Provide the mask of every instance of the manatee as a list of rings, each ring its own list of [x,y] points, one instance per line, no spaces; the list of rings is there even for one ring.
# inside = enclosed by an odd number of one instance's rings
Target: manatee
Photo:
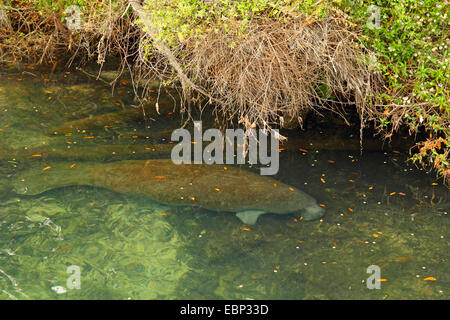
[[[160,121],[175,120],[179,119],[178,114],[176,111],[176,100],[168,96],[164,95],[158,100],[158,109],[156,106],[156,100],[142,107],[137,107],[88,117],[77,120],[66,122],[59,127],[51,129],[45,133],[48,135],[63,135],[77,131],[88,130],[102,129],[105,127],[113,127],[125,123],[129,124],[143,121],[145,117],[150,118],[156,118]]]
[[[316,200],[302,191],[267,176],[262,176],[240,168],[223,165],[191,164],[176,165],[169,159],[162,160],[134,160],[113,162],[104,164],[86,163],[80,163],[74,166],[69,163],[58,163],[45,170],[39,169],[29,169],[14,176],[11,182],[16,193],[27,195],[36,195],[52,189],[68,186],[82,185],[106,188],[123,194],[140,195],[164,204],[176,206],[193,206],[221,212],[234,212],[245,224],[252,224],[256,223],[258,216],[265,213],[301,215],[306,220],[313,220],[322,217],[325,209],[317,205]]]
[[[80,146],[64,146],[44,147],[13,149],[0,149],[0,160],[14,160],[19,161],[26,160],[37,161],[41,160],[46,161],[58,160],[87,161],[110,161],[147,159],[164,158],[170,158],[174,144],[169,142],[165,144],[128,145],[102,145]],[[203,142],[203,148],[209,145],[210,142]]]
[[[78,131],[86,130],[101,129],[108,127],[117,126],[118,124],[136,122],[144,119],[143,110],[139,108],[134,108],[120,111],[103,114],[77,120],[71,121],[65,123],[61,126],[50,130],[45,134],[50,135],[62,135]]]
[[[70,160],[93,161],[115,161],[127,159],[147,159],[157,157],[169,157],[174,144],[150,144],[148,145],[107,145],[87,146],[53,147],[43,147],[24,149],[4,149],[0,150],[0,160],[12,160],[10,159],[21,160],[29,159],[36,160]]]

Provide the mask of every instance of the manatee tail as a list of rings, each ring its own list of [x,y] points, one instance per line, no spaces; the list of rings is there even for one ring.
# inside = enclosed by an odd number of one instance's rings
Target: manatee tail
[[[84,163],[80,164],[66,163],[59,163],[55,164],[52,164],[43,168],[42,167],[29,169],[18,173],[12,179],[12,185],[14,190],[17,194],[36,195],[52,189],[69,186],[82,185],[90,185],[89,178],[89,164]]]

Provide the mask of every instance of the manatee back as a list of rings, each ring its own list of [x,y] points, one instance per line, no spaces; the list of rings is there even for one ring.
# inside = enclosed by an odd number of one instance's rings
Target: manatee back
[[[63,162],[42,168],[43,167],[35,167],[19,172],[11,178],[11,182],[12,188],[17,194],[36,195],[52,189],[69,186],[80,185],[90,185],[89,180],[88,169],[89,165],[85,163],[81,164],[76,164]]]

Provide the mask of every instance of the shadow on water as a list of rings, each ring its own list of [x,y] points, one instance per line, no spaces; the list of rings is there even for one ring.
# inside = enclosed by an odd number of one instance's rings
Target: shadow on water
[[[34,196],[19,196],[13,193],[6,177],[33,166],[40,170],[52,165],[51,155],[43,158],[43,152],[20,158],[20,153],[3,156],[0,165],[0,192],[0,297],[8,299],[128,299],[422,299],[448,299],[448,214],[449,208],[448,189],[430,175],[404,162],[406,153],[390,147],[382,151],[367,150],[360,154],[352,133],[342,131],[317,133],[313,138],[325,145],[337,134],[349,137],[348,149],[327,150],[307,143],[311,130],[294,136],[293,142],[280,152],[280,171],[274,178],[311,194],[327,211],[322,220],[306,222],[299,216],[262,215],[254,226],[245,225],[231,213],[217,213],[198,208],[172,207],[152,202],[143,197],[127,196],[100,188],[76,186],[56,189]],[[174,125],[168,120],[159,124],[154,120],[151,130],[140,123],[114,123],[86,132],[76,130],[56,136],[46,135],[48,131],[70,121],[118,111],[133,104],[130,86],[120,85],[114,97],[109,88],[94,82],[81,82],[73,75],[62,74],[47,80],[44,73],[41,79],[2,75],[0,82],[0,151],[58,147],[69,149],[79,146],[128,145],[140,146],[166,142]],[[381,271],[381,290],[369,290],[366,284],[369,265],[378,265]],[[69,265],[81,266],[81,289],[68,289],[66,282],[69,275],[66,271]],[[115,161],[122,157],[103,158],[98,155],[97,161]],[[75,166],[82,156],[70,158]],[[57,286],[65,287],[65,292],[58,294]],[[124,158],[137,157],[132,153],[127,153]],[[257,172],[257,167],[247,169]]]

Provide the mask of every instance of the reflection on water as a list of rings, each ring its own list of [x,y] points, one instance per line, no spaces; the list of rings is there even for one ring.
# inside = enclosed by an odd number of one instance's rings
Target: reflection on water
[[[112,112],[121,112],[133,105],[131,89],[126,84],[119,85],[113,97],[109,88],[95,82],[80,81],[74,74],[60,74],[48,79],[45,73],[30,77],[11,72],[0,79],[0,298],[7,299],[353,299],[448,299],[449,280],[448,273],[448,189],[422,171],[404,163],[405,155],[397,150],[373,152],[317,150],[314,145],[299,145],[280,152],[280,172],[273,178],[311,194],[326,211],[325,218],[307,223],[298,216],[263,215],[253,227],[245,225],[233,215],[186,207],[172,207],[155,203],[144,197],[122,194],[100,188],[76,186],[55,189],[33,196],[18,195],[11,191],[10,179],[26,169],[48,170],[60,160],[68,161],[75,166],[85,160],[100,162],[164,157],[172,128],[182,125],[176,114],[162,106],[161,115],[151,114],[146,121],[109,119],[107,124],[92,127],[84,132],[75,128],[53,136],[50,131],[72,121]],[[67,287],[67,268],[72,265],[80,266],[82,287],[57,294],[56,286]],[[370,275],[366,271],[370,265],[378,265],[381,271],[381,290],[367,290],[366,280]],[[107,148],[126,145],[138,148],[112,150]],[[148,154],[155,145],[163,145],[156,154]],[[247,168],[257,173],[257,168]],[[325,132],[321,139],[328,139]]]

